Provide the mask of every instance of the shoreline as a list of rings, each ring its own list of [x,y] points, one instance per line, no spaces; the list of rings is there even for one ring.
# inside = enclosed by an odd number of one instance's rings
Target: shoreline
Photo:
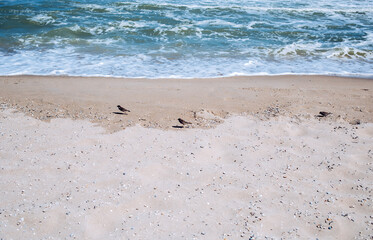
[[[58,74],[20,74],[0,75],[0,78],[5,77],[56,77],[87,78],[103,78],[126,79],[141,79],[145,80],[146,79],[151,80],[166,79],[170,80],[175,79],[184,79],[188,80],[197,79],[217,79],[240,78],[245,78],[268,77],[281,77],[292,76],[305,77],[309,76],[320,77],[330,77],[345,78],[349,78],[364,79],[373,80],[373,74],[368,73],[366,74],[358,74],[350,73],[346,74],[330,73],[288,73],[274,74],[264,73],[262,74],[251,74],[247,75],[243,74],[237,74],[225,75],[210,77],[182,77],[178,76],[162,77],[156,77],[152,78],[148,77],[128,77],[124,76],[102,75],[80,75]]]
[[[341,120],[349,122],[357,119],[363,122],[373,122],[373,105],[368,103],[373,102],[373,83],[372,79],[356,78],[347,78],[328,76],[299,76],[295,75],[279,76],[264,76],[192,79],[158,79],[83,77],[55,76],[4,76],[0,77],[0,102],[41,120],[48,121],[54,118],[88,119],[112,132],[139,124],[145,127],[169,129],[178,124],[177,119],[182,118],[193,123],[192,127],[203,128],[214,127],[222,122],[225,117],[232,115],[250,115],[265,119],[271,117],[283,116],[308,119],[313,118],[321,111],[332,112],[326,119],[334,121]],[[118,104],[132,111],[126,115],[116,114]]]

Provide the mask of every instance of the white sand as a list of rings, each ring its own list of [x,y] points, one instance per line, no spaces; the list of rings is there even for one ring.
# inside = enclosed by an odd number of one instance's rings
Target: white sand
[[[104,129],[84,120],[54,119],[46,123],[5,108],[0,111],[0,191],[1,195],[0,216],[0,239],[242,239],[282,238],[287,239],[373,239],[373,206],[372,200],[373,178],[373,124],[351,125],[345,122],[279,117],[264,121],[252,117],[233,116],[214,129],[185,129],[174,131],[144,128],[139,126],[131,127],[113,134],[107,134]]]

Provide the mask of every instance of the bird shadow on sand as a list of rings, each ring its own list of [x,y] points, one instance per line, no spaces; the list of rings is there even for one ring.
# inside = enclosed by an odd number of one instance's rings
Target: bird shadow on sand
[[[172,128],[185,128],[183,126],[179,126],[175,125],[177,126],[172,126]]]
[[[128,114],[121,112],[113,112],[113,114],[122,115],[128,115]]]

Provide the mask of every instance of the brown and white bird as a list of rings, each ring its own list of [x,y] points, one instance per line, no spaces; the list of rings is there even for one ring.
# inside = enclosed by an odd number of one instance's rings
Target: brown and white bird
[[[178,118],[179,123],[183,124],[181,125],[191,124],[193,123],[189,122],[188,122],[180,118]]]
[[[117,105],[117,107],[120,111],[125,112],[130,112],[130,110],[126,109],[119,105]]]

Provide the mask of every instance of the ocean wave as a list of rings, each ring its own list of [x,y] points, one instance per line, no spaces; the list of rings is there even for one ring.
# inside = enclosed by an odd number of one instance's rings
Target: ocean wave
[[[310,18],[318,18],[328,16],[337,16],[348,17],[352,15],[365,15],[370,16],[373,12],[372,8],[355,7],[353,8],[339,8],[332,5],[328,7],[322,5],[319,7],[283,7],[261,6],[247,6],[247,4],[240,5],[234,4],[228,5],[220,3],[219,5],[215,4],[206,5],[202,4],[181,4],[166,2],[155,2],[157,3],[150,2],[146,3],[132,2],[114,2],[112,3],[99,4],[85,3],[78,3],[74,5],[79,9],[83,9],[87,12],[96,13],[103,13],[122,14],[126,12],[129,13],[134,12],[155,14],[156,13],[177,12],[185,14],[200,15],[207,15],[234,14],[259,14],[264,13],[276,15],[281,14],[285,14],[291,16],[304,16]]]
[[[297,43],[293,43],[282,47],[270,51],[270,55],[271,55],[277,58],[282,57],[296,57],[300,56],[304,57],[315,56],[320,50],[321,45],[320,43],[312,44]]]
[[[47,25],[55,22],[55,19],[52,17],[48,15],[44,14],[39,14],[34,16],[30,18],[29,19],[29,20],[35,23],[42,25]]]
[[[224,20],[220,19],[209,19],[207,20],[195,21],[194,24],[196,26],[210,27],[211,26],[225,27],[234,28],[245,28],[249,27],[245,24],[237,24],[237,23]]]
[[[338,60],[341,59],[354,59],[368,61],[373,61],[373,50],[368,50],[360,49],[353,47],[347,47],[349,46],[330,48],[323,48],[321,43],[311,43],[307,44],[301,43],[293,43],[280,48],[268,51],[270,55],[277,59],[284,58],[291,58],[304,57],[308,58],[310,57],[320,59],[325,58]]]
[[[327,58],[339,58],[344,59],[342,58],[352,59],[365,60],[369,61],[373,61],[373,50],[363,50],[350,47],[338,47],[326,52],[328,54]]]
[[[129,29],[136,29],[146,27],[151,25],[158,24],[154,21],[146,21],[142,20],[138,21],[134,21],[128,20],[130,21],[125,20],[121,20],[117,25],[117,27],[125,29],[131,28]]]
[[[336,0],[323,0],[310,3],[300,0],[285,0],[280,2],[275,0],[256,1],[252,0],[192,0],[185,2],[178,0],[140,0],[118,2],[113,0],[79,0],[71,1],[21,0],[7,4],[11,0],[6,0],[6,4],[0,4],[0,71],[5,74],[14,74],[20,72],[32,74],[104,75],[130,77],[165,77],[173,75],[184,77],[209,77],[236,74],[250,75],[254,74],[309,73],[341,73],[343,68],[343,74],[368,74],[372,72],[373,31],[371,27],[373,23],[373,9],[365,7],[370,0],[353,0],[343,3]]]
[[[27,74],[50,75],[95,76],[134,77],[161,78],[173,76],[177,76],[182,78],[205,77],[217,77],[234,75],[293,74],[324,74],[347,75],[361,75],[373,77],[372,61],[362,61],[359,59],[352,59],[348,57],[323,58],[303,60],[297,59],[291,59],[284,57],[272,59],[268,59],[258,56],[254,56],[245,58],[241,57],[236,58],[228,55],[213,58],[209,57],[204,58],[182,55],[165,50],[161,56],[157,53],[139,54],[125,54],[114,56],[106,52],[101,52],[101,54],[90,54],[79,51],[75,48],[71,47],[64,49],[59,49],[47,50],[42,53],[37,51],[25,51],[10,55],[0,55],[0,72],[4,75]],[[38,64],[34,64],[36,57],[38,60]]]
[[[85,4],[79,3],[81,4],[75,4],[75,6],[81,9],[83,9],[89,11],[98,13],[115,12],[117,11],[117,9],[113,7],[107,5],[93,4]]]
[[[132,9],[136,8],[140,10],[161,11],[169,9],[172,10],[176,9],[183,10],[194,10],[198,9],[202,10],[206,9],[215,10],[222,10],[245,11],[258,11],[262,12],[271,11],[301,12],[322,13],[358,13],[356,14],[372,13],[373,9],[360,7],[361,8],[348,8],[350,9],[342,8],[336,8],[331,5],[327,8],[323,6],[319,8],[301,7],[282,7],[260,6],[247,6],[231,4],[231,5],[218,4],[208,5],[186,4],[164,3],[160,2],[154,3],[123,2],[119,2],[114,5],[123,8],[127,7]]]

